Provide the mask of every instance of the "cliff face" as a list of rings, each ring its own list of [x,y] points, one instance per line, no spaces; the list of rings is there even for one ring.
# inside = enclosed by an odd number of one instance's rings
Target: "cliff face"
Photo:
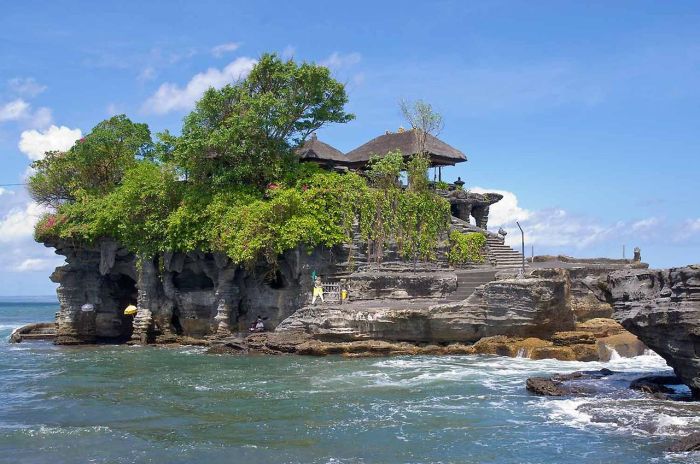
[[[646,345],[663,357],[676,373],[691,389],[694,396],[700,398],[700,264],[665,270],[630,270],[614,272],[608,279],[608,291],[614,307],[614,317],[628,330],[639,337]]]
[[[275,266],[262,261],[252,268],[239,267],[224,255],[207,253],[168,253],[149,259],[138,260],[134,255],[111,240],[103,240],[93,246],[78,245],[67,242],[46,243],[66,258],[66,265],[57,268],[50,278],[59,284],[58,292],[60,307],[57,317],[57,344],[93,343],[97,341],[122,342],[130,340],[143,343],[156,339],[161,342],[173,341],[176,335],[195,338],[217,335],[226,336],[233,332],[246,332],[249,325],[259,316],[264,319],[267,330],[277,327],[285,319],[309,302],[313,285],[311,277],[313,271],[326,282],[338,281],[351,275],[347,280],[347,287],[354,300],[389,298],[395,300],[441,298],[456,290],[457,280],[455,274],[447,268],[443,249],[439,250],[440,260],[434,264],[415,264],[402,262],[397,251],[391,248],[385,253],[383,265],[370,271],[367,257],[361,252],[367,247],[356,243],[351,247],[318,248],[308,252],[301,248],[290,251],[279,257]],[[124,309],[132,303],[139,309],[135,316],[124,316]]]
[[[549,338],[554,332],[574,330],[575,326],[569,298],[569,283],[565,271],[551,271],[550,275],[543,277],[534,276],[524,279],[508,278],[491,282],[479,288],[466,300],[452,303],[431,300],[403,302],[386,300],[320,307],[306,306],[289,317],[276,330],[281,332],[303,331],[318,337],[333,340],[355,340],[368,339],[417,342],[475,342],[482,338],[497,335]]]
[[[329,343],[375,341],[443,344],[475,342],[492,339],[473,352],[515,353],[564,359],[603,359],[609,347],[620,345],[609,338],[620,335],[595,328],[607,320],[593,319],[591,328],[580,323],[599,315],[608,315],[613,312],[604,292],[607,269],[590,265],[561,268],[531,269],[524,278],[516,278],[513,271],[502,271],[495,277],[482,269],[454,269],[448,265],[442,248],[435,263],[409,263],[402,261],[396,248],[388,247],[382,265],[372,264],[364,252],[368,247],[361,243],[330,249],[294,250],[281,255],[274,266],[262,261],[252,268],[241,268],[222,255],[207,253],[169,253],[141,260],[112,240],[104,240],[89,248],[66,242],[47,244],[66,257],[67,264],[57,269],[51,277],[59,286],[60,310],[57,315],[57,344],[108,342],[166,343],[178,341],[178,337],[203,340],[222,339],[245,332],[258,315],[264,319],[266,328],[280,335],[302,332],[316,341]],[[351,299],[343,305],[331,302],[311,307],[311,273],[315,271],[326,283],[344,280]],[[456,301],[457,288],[473,288],[475,276],[486,276],[466,300]],[[136,304],[138,312],[133,316],[124,315],[125,307]],[[580,331],[593,333],[582,337]]]
[[[324,277],[338,272],[337,262],[343,262],[343,250],[318,249],[309,254],[299,249],[282,255],[275,270],[262,264],[255,269],[244,269],[234,264],[225,256],[201,253],[167,253],[154,259],[138,261],[135,256],[112,241],[105,240],[93,247],[75,246],[69,243],[52,243],[58,253],[66,257],[67,264],[56,269],[51,278],[59,284],[58,293],[60,309],[57,315],[57,344],[91,343],[100,340],[110,341],[147,340],[155,336],[166,338],[175,334],[193,337],[200,337],[217,333],[226,334],[233,330],[244,329],[260,315],[273,327],[305,303],[311,286],[311,270]],[[134,319],[124,315],[124,310],[130,303],[138,306],[138,312]]]

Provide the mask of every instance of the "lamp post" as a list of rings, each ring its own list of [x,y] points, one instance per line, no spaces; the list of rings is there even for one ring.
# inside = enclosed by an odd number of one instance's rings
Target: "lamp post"
[[[521,232],[521,246],[522,262],[521,269],[519,274],[519,278],[524,276],[525,268],[525,257],[524,232],[518,221],[516,221],[516,223]]]

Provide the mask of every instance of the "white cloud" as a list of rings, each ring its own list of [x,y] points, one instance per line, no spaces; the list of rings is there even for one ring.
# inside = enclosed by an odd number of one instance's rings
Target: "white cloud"
[[[27,258],[14,268],[17,272],[38,271],[43,271],[55,268],[54,260],[45,259],[41,258]]]
[[[241,57],[230,63],[222,69],[210,68],[206,71],[195,75],[184,88],[172,83],[164,83],[159,88],[144,104],[142,110],[147,113],[164,114],[174,111],[191,109],[204,92],[211,87],[220,88],[229,83],[234,82],[245,77],[256,63],[253,58]]]
[[[329,68],[336,70],[342,68],[351,66],[360,62],[361,60],[361,54],[356,52],[345,54],[341,54],[338,52],[333,52],[330,56],[320,62],[320,64]]]
[[[683,222],[676,232],[674,238],[675,242],[685,242],[689,241],[693,238],[700,241],[700,217],[695,219],[689,219]]]
[[[65,126],[59,126],[52,125],[44,131],[30,130],[23,131],[20,136],[20,140],[18,146],[21,152],[27,155],[30,160],[36,160],[40,159],[44,156],[45,152],[54,150],[63,151],[67,150],[74,144],[77,139],[81,138],[82,133],[80,129],[71,129]]]
[[[514,225],[515,221],[522,221],[527,219],[533,214],[529,210],[522,208],[518,205],[518,200],[515,194],[509,191],[492,189],[487,189],[480,187],[473,187],[469,191],[482,194],[491,192],[503,195],[503,199],[491,206],[489,213],[489,224],[496,227],[504,226],[510,224]]]
[[[46,208],[34,202],[30,202],[25,207],[12,208],[0,221],[0,243],[6,243],[13,242],[32,237],[34,228],[40,217],[47,212]]]
[[[24,119],[30,116],[30,111],[31,105],[22,99],[19,98],[0,106],[0,122],[9,121],[14,121]]]
[[[211,49],[211,54],[217,58],[223,56],[224,54],[232,52],[238,49],[240,45],[239,43],[231,42],[228,43],[224,43],[216,46]]]
[[[469,190],[476,193],[494,192],[503,195],[503,199],[491,206],[489,213],[489,229],[495,231],[501,226],[508,232],[506,243],[519,249],[520,244],[520,232],[515,222],[519,221],[524,230],[527,247],[532,245],[549,250],[556,250],[571,254],[601,244],[631,240],[638,242],[652,241],[665,233],[662,222],[659,218],[651,217],[635,221],[619,221],[606,223],[596,218],[575,214],[560,208],[550,208],[538,210],[531,210],[521,207],[517,197],[513,192],[501,190],[476,187]],[[697,227],[700,232],[700,218]]]
[[[33,97],[45,91],[47,87],[38,83],[35,79],[31,77],[25,78],[21,78],[17,77],[9,80],[8,85],[12,92],[18,95]]]
[[[637,221],[631,224],[631,229],[636,232],[646,232],[652,230],[661,224],[659,219],[655,217],[651,217],[649,218]]]
[[[52,114],[50,109],[45,107],[39,107],[36,111],[32,111],[31,104],[20,98],[19,98],[0,106],[0,122],[13,121],[21,121],[33,128],[43,128],[52,123]]]

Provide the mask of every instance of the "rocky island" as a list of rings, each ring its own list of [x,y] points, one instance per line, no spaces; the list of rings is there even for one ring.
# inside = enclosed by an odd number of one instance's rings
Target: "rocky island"
[[[154,141],[147,126],[118,115],[101,123],[66,152],[51,152],[35,164],[29,187],[34,199],[53,210],[38,223],[35,238],[67,259],[50,277],[59,284],[55,339],[56,344],[124,343],[141,344],[204,344],[213,352],[252,352],[358,356],[396,354],[463,354],[486,353],[530,358],[591,361],[642,354],[648,347],[661,354],[698,396],[700,389],[697,352],[699,267],[652,272],[641,260],[581,260],[565,257],[540,257],[527,262],[521,253],[505,245],[504,234],[488,230],[489,207],[503,198],[497,193],[474,194],[460,181],[442,182],[442,168],[467,161],[465,154],[436,137],[443,121],[423,102],[403,106],[410,128],[386,133],[345,154],[317,138],[314,132],[326,124],[347,122],[345,89],[321,66],[284,61],[273,55],[264,55],[247,78],[219,90],[209,89],[186,120],[179,136],[164,132]],[[312,289],[322,281],[324,301],[311,305]],[[261,320],[266,332],[249,335],[249,326]],[[124,309],[135,305],[134,315]]]

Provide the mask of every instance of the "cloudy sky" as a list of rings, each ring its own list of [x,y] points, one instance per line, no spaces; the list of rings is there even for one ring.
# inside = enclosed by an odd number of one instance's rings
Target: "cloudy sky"
[[[43,209],[30,201],[22,185],[29,164],[49,149],[65,149],[102,119],[121,112],[153,129],[178,131],[183,117],[206,88],[221,86],[245,75],[260,54],[267,51],[328,65],[347,86],[356,120],[346,126],[325,128],[318,136],[344,152],[375,136],[403,125],[397,104],[400,99],[427,99],[443,114],[446,123],[441,138],[468,154],[469,162],[445,172],[449,181],[460,175],[473,191],[495,191],[506,196],[492,211],[491,227],[504,226],[515,240],[514,220],[524,225],[528,251],[585,256],[620,257],[623,247],[641,246],[643,258],[656,268],[700,262],[700,85],[700,5],[696,2],[451,1],[353,2],[331,7],[329,2],[179,2],[15,2],[4,5],[0,21],[0,168],[0,295],[49,294],[54,288],[47,277],[61,259],[32,240],[32,228]]]

